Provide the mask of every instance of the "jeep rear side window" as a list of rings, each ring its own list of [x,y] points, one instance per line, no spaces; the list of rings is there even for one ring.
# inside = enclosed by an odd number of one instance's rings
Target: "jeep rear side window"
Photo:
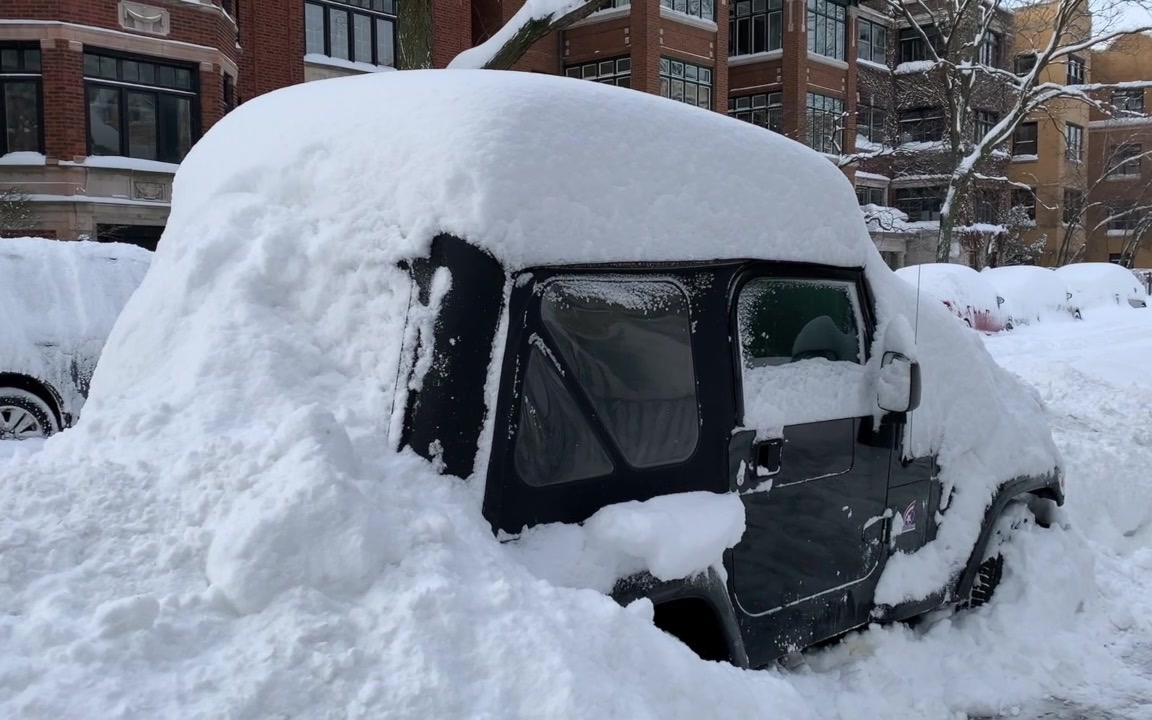
[[[606,475],[614,469],[601,444],[563,383],[551,361],[535,346],[530,353],[525,375],[518,433],[514,455],[515,470],[528,485],[545,486]]]
[[[549,344],[588,400],[598,420],[624,459],[633,468],[646,468],[683,462],[693,455],[699,435],[699,419],[688,300],[682,288],[669,281],[631,280],[598,279],[564,279],[549,283],[541,297],[540,314]]]
[[[862,319],[855,284],[846,281],[832,280],[760,277],[749,281],[741,290],[737,311],[746,424],[760,428],[777,428],[784,424],[815,422],[869,413],[863,371],[864,353],[861,332]]]

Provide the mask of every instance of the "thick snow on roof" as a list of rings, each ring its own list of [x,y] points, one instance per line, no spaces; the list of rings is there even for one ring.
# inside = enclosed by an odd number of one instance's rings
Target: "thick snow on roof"
[[[511,266],[581,262],[756,257],[862,266],[871,247],[848,181],[833,164],[795,142],[739,121],[646,94],[584,81],[524,73],[456,70],[375,74],[289,88],[254,99],[228,115],[187,157],[175,182],[173,222],[215,211],[218,203],[244,189],[275,188],[274,200],[288,208],[308,204],[299,221],[322,222],[333,237],[350,232],[373,232],[382,243],[419,252],[435,232],[450,232],[484,247]],[[806,210],[815,196],[822,196],[821,210]]]
[[[1131,271],[1116,264],[1095,262],[1070,264],[1056,269],[1057,273],[1073,294],[1073,301],[1083,308],[1105,305],[1127,305],[1128,300],[1147,300],[1148,295],[1135,275]]]
[[[815,716],[783,677],[704,662],[652,625],[649,603],[620,607],[601,593],[564,586],[570,582],[603,586],[599,564],[559,579],[534,573],[533,548],[497,542],[480,511],[481,477],[464,482],[437,474],[431,464],[387,445],[410,285],[395,260],[421,252],[435,233],[448,230],[479,241],[512,264],[586,260],[760,256],[866,266],[881,324],[878,333],[923,363],[925,398],[910,427],[916,453],[939,452],[945,491],[956,489],[934,544],[891,561],[882,579],[881,597],[890,602],[935,591],[965,563],[995,485],[1019,473],[1046,471],[1058,461],[1040,404],[935,300],[921,299],[887,269],[866,236],[851,189],[827,160],[770,132],[638,93],[524,74],[445,72],[383,74],[295,86],[246,103],[207,133],[177,174],[173,212],[151,269],[112,330],[80,425],[48,440],[40,454],[0,470],[0,573],[0,716],[11,717],[564,717],[678,718]],[[677,547],[696,550],[728,544],[736,520],[718,505],[715,523],[647,522],[637,507],[609,512],[602,528],[540,538],[543,544],[577,548],[586,541],[617,565],[616,549],[638,563],[684,570]],[[666,545],[658,528],[712,533]],[[915,348],[902,317],[919,319]]]

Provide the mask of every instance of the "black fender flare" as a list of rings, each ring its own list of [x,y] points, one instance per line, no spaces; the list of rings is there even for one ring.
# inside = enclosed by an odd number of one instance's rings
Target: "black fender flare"
[[[1062,506],[1064,497],[1061,469],[1057,469],[1045,475],[1017,477],[1002,485],[985,512],[979,537],[973,548],[965,567],[956,582],[950,599],[965,598],[970,592],[980,565],[983,561],[996,524],[1004,510],[1011,501],[1026,496],[1029,501],[1048,499]],[[1047,518],[1037,518],[1043,522]]]
[[[749,669],[749,661],[734,608],[724,579],[715,568],[711,567],[706,571],[684,579],[661,581],[645,571],[619,580],[611,593],[612,598],[622,605],[627,605],[638,599],[647,598],[655,605],[674,600],[687,599],[698,599],[708,604],[714,612],[722,630],[732,664],[743,669]]]

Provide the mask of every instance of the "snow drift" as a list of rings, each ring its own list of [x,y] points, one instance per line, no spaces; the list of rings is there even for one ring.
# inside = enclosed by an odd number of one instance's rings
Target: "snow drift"
[[[963,566],[996,483],[1016,474],[1047,471],[1058,463],[1040,404],[935,302],[921,301],[885,268],[862,223],[849,184],[831,164],[798,144],[739,122],[639,93],[570,80],[496,72],[434,71],[377,74],[292,87],[249,101],[227,116],[194,148],[177,174],[172,215],[153,266],[111,333],[83,421],[17,468],[0,468],[0,502],[15,519],[0,529],[1,713],[12,717],[156,717],[274,717],[485,716],[677,718],[809,715],[797,694],[777,676],[703,663],[647,621],[650,605],[619,606],[585,582],[542,579],[520,548],[497,543],[479,511],[480,477],[466,483],[442,476],[413,454],[392,452],[388,439],[408,283],[396,261],[420,255],[439,231],[482,244],[511,267],[564,261],[760,257],[866,267],[882,325],[916,315],[925,392],[910,433],[913,452],[939,452],[945,486],[956,491],[935,543],[891,562],[880,587],[886,602],[927,594]],[[585,530],[653,571],[688,572],[716,559],[665,552],[662,532],[690,527],[679,520],[645,525],[646,510],[624,522],[601,520]],[[723,498],[691,547],[715,550],[739,537]],[[802,212],[813,186],[829,209],[816,220]],[[697,183],[663,182],[691,166]]]

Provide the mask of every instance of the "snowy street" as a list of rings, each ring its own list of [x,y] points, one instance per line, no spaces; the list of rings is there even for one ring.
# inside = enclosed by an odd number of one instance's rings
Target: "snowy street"
[[[855,634],[828,649],[808,652],[801,668],[769,672],[794,688],[815,717],[844,720],[1020,717],[1050,720],[1144,720],[1152,715],[1152,481],[1152,379],[1147,370],[1152,347],[1152,311],[1098,310],[1083,322],[1054,322],[985,338],[987,347],[1003,365],[1032,382],[1050,409],[1056,439],[1067,464],[1066,529],[1036,530],[1022,537],[1009,556],[1008,573],[991,606],[961,617],[931,620],[915,629],[898,624]],[[22,462],[39,450],[40,443],[0,443],[0,465]],[[772,683],[761,687],[767,704],[783,689]]]

